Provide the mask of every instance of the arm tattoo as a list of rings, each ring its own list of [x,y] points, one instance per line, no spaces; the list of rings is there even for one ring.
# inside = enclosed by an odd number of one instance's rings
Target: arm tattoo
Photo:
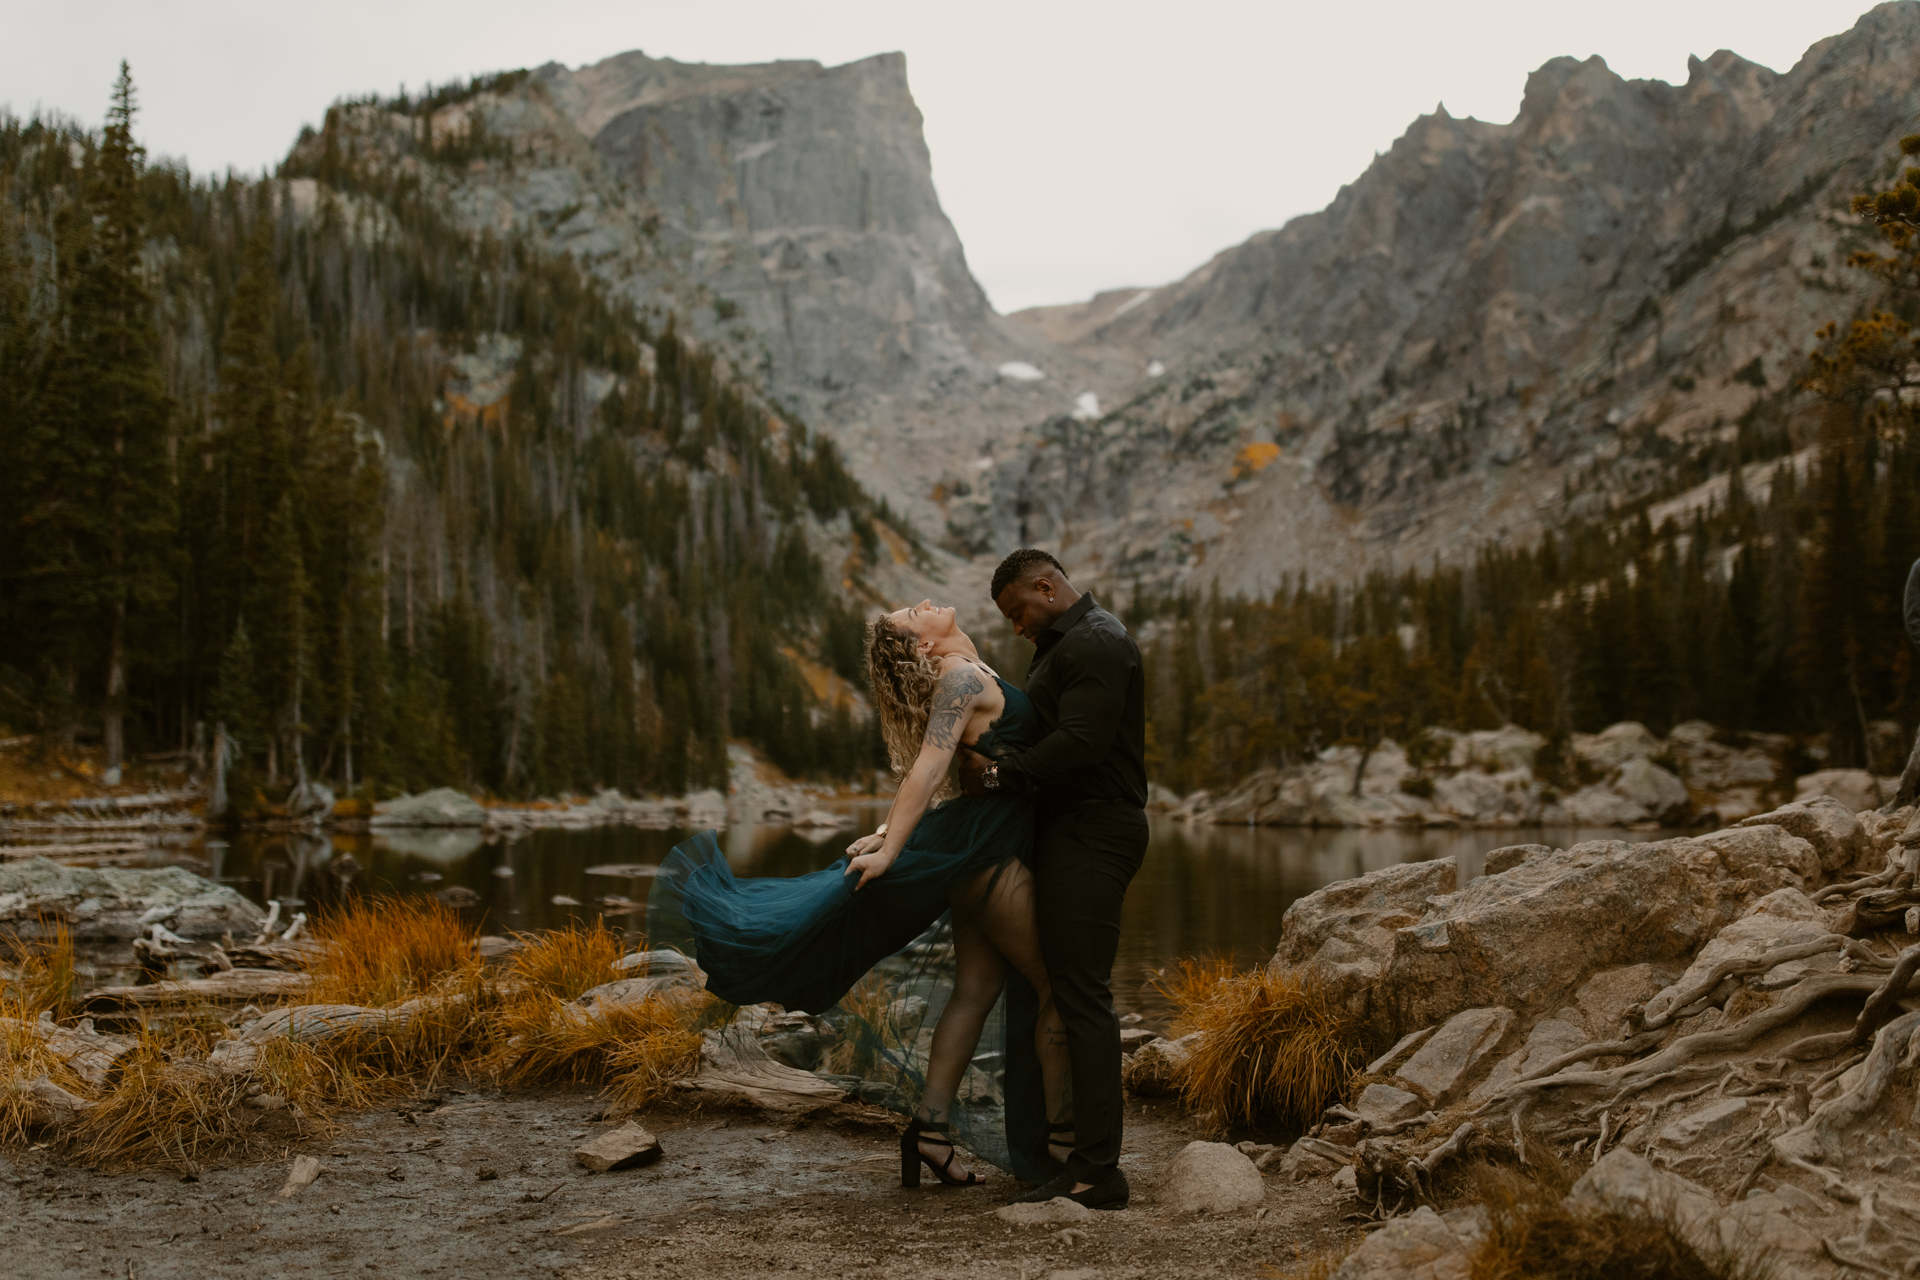
[[[970,668],[961,668],[950,672],[941,678],[936,687],[926,734],[926,742],[943,751],[956,749],[965,721],[966,712],[973,698],[984,690],[984,684]]]

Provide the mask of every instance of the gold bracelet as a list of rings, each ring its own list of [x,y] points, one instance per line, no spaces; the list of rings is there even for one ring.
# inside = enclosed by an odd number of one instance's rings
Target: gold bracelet
[[[887,834],[888,828],[888,824],[884,822],[876,828],[874,835],[883,837]]]

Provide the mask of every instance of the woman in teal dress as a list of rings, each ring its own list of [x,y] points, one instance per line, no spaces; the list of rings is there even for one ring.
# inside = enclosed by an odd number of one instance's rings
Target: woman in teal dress
[[[878,619],[869,630],[866,656],[884,741],[900,784],[886,822],[829,867],[801,877],[736,879],[710,831],[676,848],[654,883],[648,912],[652,944],[686,945],[707,975],[707,990],[736,1005],[776,1002],[790,1010],[826,1012],[878,964],[911,947],[945,956],[925,935],[944,918],[950,921],[952,968],[941,988],[947,998],[922,1059],[900,1051],[897,1031],[890,1056],[920,1088],[901,1146],[903,1185],[917,1186],[923,1162],[946,1184],[973,1185],[980,1179],[956,1158],[951,1139],[961,1087],[991,1014],[1005,989],[1003,1112],[986,1121],[969,1109],[963,1135],[971,1147],[1031,1182],[1051,1178],[1072,1146],[1068,1061],[1040,951],[1028,861],[1035,829],[1028,796],[952,796],[947,772],[960,745],[992,757],[1031,745],[1042,733],[1029,700],[984,665],[950,609],[924,602]]]

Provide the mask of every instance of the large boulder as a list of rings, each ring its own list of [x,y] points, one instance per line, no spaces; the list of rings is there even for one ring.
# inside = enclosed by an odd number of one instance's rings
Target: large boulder
[[[1863,870],[1877,870],[1882,859],[1876,856],[1874,845],[1855,811],[1831,796],[1817,794],[1739,822],[1740,827],[1772,825],[1808,842],[1815,850],[1825,871],[1831,875],[1847,872],[1857,866]]]
[[[1769,951],[1815,941],[1833,932],[1826,914],[1796,889],[1780,889],[1756,902],[1746,915],[1726,926],[1707,942],[1680,976],[1646,1001],[1645,1012],[1651,1018],[1671,1013],[1675,997],[1694,987],[1722,961],[1761,959]],[[1785,963],[1757,978],[1755,984],[1764,989],[1787,984],[1809,971],[1837,969],[1842,956],[1836,951]]]
[[[1833,799],[1855,813],[1878,808],[1894,797],[1898,788],[1898,778],[1878,778],[1863,769],[1829,769],[1798,777],[1795,784],[1795,801],[1804,801],[1823,796]]]
[[[0,865],[0,931],[34,939],[49,934],[61,922],[81,941],[131,941],[157,923],[184,937],[217,937],[229,931],[236,935],[256,933],[265,916],[261,909],[233,890],[175,866],[148,869],[67,867],[41,858]]]
[[[1644,807],[1606,785],[1595,784],[1581,789],[1563,800],[1562,805],[1567,823],[1576,827],[1626,827],[1650,821],[1652,817]]]
[[[1671,823],[1684,821],[1691,813],[1687,789],[1678,777],[1645,758],[1633,758],[1619,766],[1611,784],[1614,791],[1642,808],[1656,821]]]
[[[1452,858],[1396,865],[1327,886],[1292,903],[1283,915],[1280,940],[1272,964],[1277,970],[1310,967],[1334,1001],[1356,1017],[1367,1018],[1373,1012],[1374,998],[1392,953],[1396,931],[1418,923],[1430,910],[1431,900],[1455,890],[1458,871]]]
[[[1573,734],[1571,744],[1574,754],[1598,773],[1610,773],[1632,760],[1638,760],[1662,754],[1667,746],[1642,724],[1633,720],[1614,724],[1596,734]]]
[[[1594,840],[1569,849],[1529,853],[1518,864],[1455,889],[1451,862],[1408,864],[1331,886],[1297,901],[1287,910],[1273,964],[1278,969],[1301,969],[1320,979],[1337,1003],[1384,1038],[1444,1022],[1461,1010],[1504,1005],[1530,1022],[1565,1005],[1593,973],[1602,969],[1689,956],[1756,900],[1779,888],[1803,889],[1819,883],[1821,865],[1812,845],[1776,826],[1765,825],[1649,844]]]
[[[480,827],[487,823],[488,811],[468,795],[451,788],[438,788],[415,795],[405,796],[378,805],[370,824],[375,827]]]

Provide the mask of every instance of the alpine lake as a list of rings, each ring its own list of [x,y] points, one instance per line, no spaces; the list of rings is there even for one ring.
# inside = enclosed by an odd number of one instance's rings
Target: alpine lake
[[[439,894],[486,934],[533,932],[597,919],[637,940],[644,934],[648,893],[657,867],[689,831],[611,827],[542,829],[505,836],[470,830],[415,829],[360,833],[210,835],[172,857],[260,902],[280,901],[283,916],[323,911],[346,893]],[[1660,840],[1678,832],[1530,828],[1322,829],[1189,825],[1154,815],[1148,852],[1127,896],[1114,980],[1115,1007],[1163,1027],[1171,1012],[1155,980],[1183,959],[1225,956],[1248,968],[1272,956],[1287,906],[1324,885],[1400,863],[1453,857],[1460,865],[1462,883],[1480,873],[1489,850],[1534,842],[1562,847],[1588,839]],[[871,830],[884,816],[884,805],[856,805],[850,812],[859,825],[828,833],[773,825],[734,826],[721,837],[737,876],[796,876],[830,866],[856,835]]]

